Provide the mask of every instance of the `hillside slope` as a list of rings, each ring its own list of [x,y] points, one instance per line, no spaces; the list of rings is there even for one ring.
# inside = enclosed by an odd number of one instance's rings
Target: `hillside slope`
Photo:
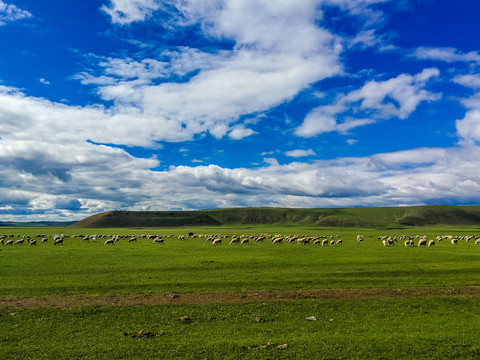
[[[72,225],[73,227],[94,228],[133,227],[169,227],[192,226],[208,226],[242,224],[288,224],[311,225],[327,227],[400,227],[436,225],[480,225],[480,206],[439,206],[395,207],[315,209],[267,208],[247,208],[219,209],[192,211],[155,211],[145,212],[123,211],[114,211],[97,214],[82,220]]]

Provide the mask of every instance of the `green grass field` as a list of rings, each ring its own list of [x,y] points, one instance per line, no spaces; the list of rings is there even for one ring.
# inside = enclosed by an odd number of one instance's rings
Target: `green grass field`
[[[78,238],[66,238],[63,247],[54,246],[51,238],[46,244],[6,246],[0,247],[0,300],[18,297],[90,295],[181,293],[215,291],[234,291],[243,292],[269,290],[386,288],[394,290],[422,287],[455,287],[480,285],[480,246],[462,240],[455,246],[446,241],[437,243],[434,248],[405,248],[401,242],[392,247],[384,247],[377,237],[381,235],[456,235],[479,234],[477,228],[425,228],[389,230],[262,226],[174,229],[100,229],[44,228],[3,228],[0,233],[32,236],[39,232],[50,234],[175,234],[161,245],[140,238],[136,244],[123,239],[111,247],[103,245],[104,239],[86,244]],[[352,298],[263,301],[255,301],[237,304],[224,303],[129,306],[92,305],[88,306],[24,308],[0,308],[0,359],[120,359],[400,359],[475,359],[480,357],[480,342],[478,332],[480,297],[433,296],[356,299]],[[344,244],[334,246],[302,245],[294,243],[274,245],[268,240],[243,246],[228,245],[229,239],[224,239],[222,245],[214,246],[197,237],[179,241],[176,236],[190,232],[198,234],[276,234],[341,235]],[[192,323],[180,322],[181,315],[191,317]],[[356,241],[356,234],[366,235],[363,244]],[[152,336],[139,336],[141,329],[150,332]],[[317,321],[307,321],[308,316],[315,316]],[[287,344],[285,350],[277,346]]]

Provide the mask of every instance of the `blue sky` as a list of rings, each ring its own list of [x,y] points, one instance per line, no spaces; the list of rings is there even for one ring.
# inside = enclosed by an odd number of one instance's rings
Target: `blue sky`
[[[476,20],[480,7],[479,1],[387,0],[99,0],[71,2],[20,0],[0,0],[0,220],[74,220],[107,210],[180,210],[247,206],[328,207],[401,206],[427,204],[480,204],[480,32]]]

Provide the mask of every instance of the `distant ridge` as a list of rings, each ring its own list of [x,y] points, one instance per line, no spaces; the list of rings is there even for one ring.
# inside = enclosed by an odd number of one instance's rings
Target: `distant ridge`
[[[111,212],[100,213],[86,218],[72,225],[72,227],[91,228],[104,228],[127,227],[170,227],[193,226],[204,226],[208,225],[212,226],[221,225],[218,221],[201,211],[151,211],[147,212],[139,211],[109,211]]]
[[[480,226],[480,206],[429,205],[429,206],[395,207],[353,208],[311,209],[272,208],[241,208],[188,211],[144,211],[140,212],[130,211],[111,211],[94,215],[75,223],[71,227],[92,228],[137,227],[171,227],[194,226],[210,226],[244,224],[259,224],[308,225],[326,227],[373,227],[386,228],[441,225],[457,225]]]

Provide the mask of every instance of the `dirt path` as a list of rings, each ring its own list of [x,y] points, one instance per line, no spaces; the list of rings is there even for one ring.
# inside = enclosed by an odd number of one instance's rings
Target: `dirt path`
[[[0,298],[0,309],[15,308],[28,308],[49,307],[64,308],[96,305],[107,306],[149,305],[172,304],[206,304],[219,302],[230,303],[264,302],[288,300],[311,299],[360,299],[383,298],[407,298],[440,296],[445,297],[480,297],[480,286],[461,286],[457,287],[424,287],[402,288],[374,288],[293,290],[291,291],[283,290],[236,292],[203,292],[181,293],[137,294],[89,295],[57,296],[18,297],[8,297]]]

